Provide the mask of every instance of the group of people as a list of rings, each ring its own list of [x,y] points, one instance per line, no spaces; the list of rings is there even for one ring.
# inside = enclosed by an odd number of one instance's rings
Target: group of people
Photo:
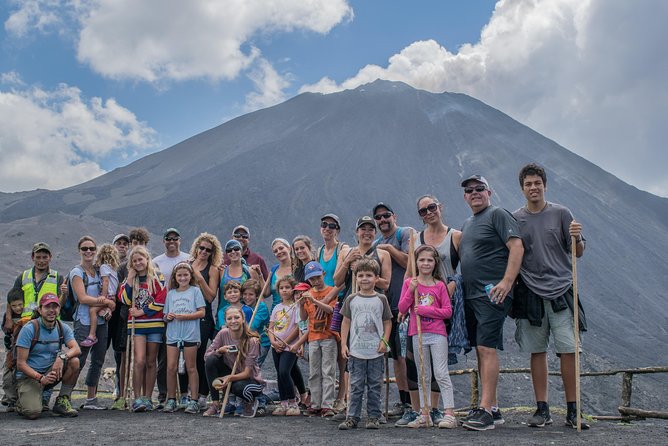
[[[4,404],[29,419],[38,418],[48,407],[54,385],[61,385],[52,411],[64,417],[78,415],[71,403],[71,392],[90,355],[90,362],[85,381],[88,393],[82,409],[104,409],[97,398],[97,388],[107,349],[113,346],[117,381],[113,409],[183,411],[211,416],[221,413],[250,417],[268,414],[267,402],[277,401],[272,416],[318,416],[340,420],[339,429],[357,428],[366,392],[366,428],[373,429],[386,421],[381,409],[381,390],[388,356],[392,361],[400,398],[387,414],[400,417],[394,426],[454,428],[460,424],[468,430],[488,430],[504,422],[496,396],[499,373],[498,349],[503,349],[503,325],[508,314],[516,319],[516,338],[521,351],[530,355],[531,374],[537,408],[527,425],[539,428],[553,423],[548,405],[547,348],[551,337],[560,360],[567,406],[566,425],[576,427],[574,311],[585,330],[584,311],[573,308],[571,249],[579,258],[586,248],[581,226],[566,207],[546,201],[547,177],[544,168],[532,163],[521,168],[518,181],[527,204],[512,213],[491,204],[492,188],[482,175],[472,175],[461,182],[464,199],[473,212],[459,231],[445,224],[442,203],[432,194],[417,199],[417,214],[425,225],[421,231],[399,226],[392,206],[381,201],[355,223],[356,242],[350,245],[340,242],[341,220],[330,212],[320,218],[321,246],[316,249],[308,236],[274,239],[270,245],[277,263],[268,269],[264,259],[249,248],[251,229],[240,224],[224,245],[211,233],[197,235],[188,253],[181,251],[181,232],[173,227],[163,232],[165,252],[153,259],[146,247],[150,234],[140,227],[99,246],[90,235],[78,241],[80,263],[65,277],[51,268],[52,250],[43,241],[32,246],[33,266],[19,275],[8,295],[8,308],[3,324],[8,355],[3,376]],[[454,354],[475,348],[482,390],[479,406],[457,421],[448,366]],[[278,391],[269,392],[260,368],[270,353],[276,369]],[[298,358],[308,359],[308,379],[305,383]],[[157,380],[158,402],[152,398]],[[71,317],[74,328],[64,321]]]

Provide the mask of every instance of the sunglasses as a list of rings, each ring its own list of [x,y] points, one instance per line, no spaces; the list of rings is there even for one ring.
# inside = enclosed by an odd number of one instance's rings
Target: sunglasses
[[[96,247],[89,247],[83,246],[85,247],[80,247],[80,250],[83,252],[94,252],[96,251]]]
[[[387,219],[388,219],[393,215],[390,211],[380,214],[375,214],[374,217],[375,220],[381,220],[382,218]]]
[[[179,241],[180,239],[180,237],[165,237],[164,240],[167,241],[173,242],[175,241]]]
[[[234,238],[249,239],[249,235],[248,234],[240,233],[234,233],[233,236]]]
[[[470,194],[474,192],[478,192],[480,193],[486,190],[487,188],[486,186],[482,185],[478,185],[474,187],[468,187],[464,188],[464,192],[467,194]]]
[[[324,229],[327,228],[331,230],[335,230],[339,229],[339,226],[335,223],[329,223],[322,221],[320,225],[320,227]]]
[[[237,247],[233,247],[233,248],[226,249],[226,251],[225,252],[229,254],[229,253],[233,252],[237,252],[241,251],[241,248]]]
[[[423,208],[418,209],[418,215],[422,217],[426,216],[428,212],[435,213],[438,208],[438,203],[432,203],[427,206]]]
[[[198,250],[202,251],[206,251],[208,253],[212,253],[213,251],[213,249],[211,248],[207,248],[203,246],[198,246]]]

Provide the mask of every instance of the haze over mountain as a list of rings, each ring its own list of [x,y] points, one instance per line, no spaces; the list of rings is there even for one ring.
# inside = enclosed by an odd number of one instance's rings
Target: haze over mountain
[[[668,351],[666,331],[668,312],[663,296],[668,288],[668,200],[640,191],[500,112],[469,96],[451,93],[433,94],[397,82],[377,81],[359,88],[328,95],[307,93],[270,108],[247,114],[88,182],[62,190],[0,194],[0,220],[3,251],[27,253],[9,261],[0,278],[3,289],[26,264],[34,238],[9,235],[22,224],[49,215],[41,238],[70,253],[80,232],[69,231],[73,216],[101,223],[88,227],[93,234],[107,241],[116,230],[142,224],[156,234],[173,225],[183,230],[185,251],[194,236],[203,230],[217,234],[224,243],[235,224],[245,224],[252,229],[252,246],[273,261],[268,245],[273,238],[309,234],[319,245],[318,222],[323,212],[336,212],[343,220],[342,239],[351,241],[355,220],[379,201],[387,201],[397,213],[400,224],[422,227],[416,215],[415,199],[424,193],[434,193],[444,202],[447,223],[458,228],[470,214],[459,186],[461,179],[475,172],[485,175],[494,191],[493,202],[512,211],[524,203],[517,177],[518,169],[527,162],[538,162],[548,169],[547,199],[567,205],[585,228],[587,252],[578,264],[581,292],[588,314],[590,333],[585,339],[587,354],[614,367],[648,366],[666,361]],[[55,267],[65,270],[75,264],[71,256]],[[54,230],[64,234],[56,242],[49,236]],[[512,343],[510,331],[506,343]]]

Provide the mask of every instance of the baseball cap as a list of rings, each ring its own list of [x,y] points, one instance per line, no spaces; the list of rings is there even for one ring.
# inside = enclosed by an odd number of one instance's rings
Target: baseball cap
[[[322,221],[327,218],[329,218],[335,221],[338,226],[340,227],[341,225],[339,217],[336,214],[332,213],[327,213],[321,217],[321,221]]]
[[[167,237],[169,233],[174,233],[178,236],[180,237],[181,235],[179,231],[175,228],[171,227],[166,230],[165,231],[163,234],[163,238]]]
[[[240,242],[236,240],[232,239],[232,240],[227,241],[225,245],[225,251],[232,248],[237,247],[241,249],[243,249],[243,248]]]
[[[372,216],[376,214],[376,212],[379,207],[383,207],[393,214],[394,214],[394,212],[392,208],[387,204],[383,202],[380,202],[374,206],[372,210]]]
[[[129,236],[125,235],[127,234],[117,234],[113,239],[112,244],[114,244],[118,241],[122,239],[125,239],[129,244],[130,242]]]
[[[483,184],[488,188],[489,188],[489,184],[486,179],[482,176],[477,174],[474,174],[462,181],[461,186],[462,187],[466,187],[467,183],[471,181],[477,181]]]
[[[235,227],[232,232],[233,233],[238,232],[236,231],[241,230],[245,231],[250,237],[250,233],[249,228],[243,225],[239,225]]]
[[[47,251],[51,255],[51,251],[49,245],[43,242],[38,242],[33,245],[32,250],[33,255],[39,251]]]
[[[305,275],[305,279],[307,280],[316,276],[320,276],[324,274],[323,269],[319,262],[311,261],[306,264],[304,269]]]
[[[299,282],[294,288],[294,291],[306,291],[310,289],[312,287],[308,284],[303,282]]]
[[[45,293],[40,300],[39,304],[41,308],[41,306],[45,306],[49,304],[54,303],[58,304],[60,307],[60,302],[58,298],[55,294],[51,293]]]
[[[370,224],[371,225],[376,229],[376,225],[374,220],[372,217],[368,216],[362,216],[357,220],[356,229],[356,230],[359,229],[362,225],[366,224]]]

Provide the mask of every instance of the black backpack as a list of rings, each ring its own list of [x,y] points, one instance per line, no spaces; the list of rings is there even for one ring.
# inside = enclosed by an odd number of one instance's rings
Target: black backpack
[[[66,298],[60,312],[60,319],[64,321],[72,322],[77,311],[78,307],[78,301],[72,287],[71,280],[68,279],[68,290]],[[89,279],[88,275],[80,264],[73,268],[73,270],[79,270],[83,276],[84,290],[87,290],[89,283]]]

